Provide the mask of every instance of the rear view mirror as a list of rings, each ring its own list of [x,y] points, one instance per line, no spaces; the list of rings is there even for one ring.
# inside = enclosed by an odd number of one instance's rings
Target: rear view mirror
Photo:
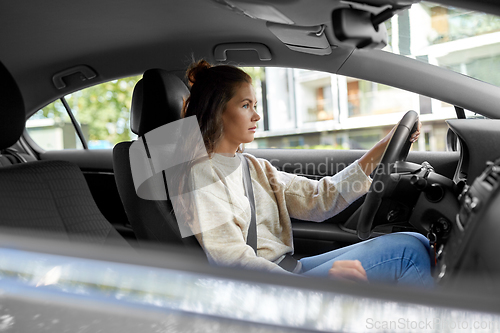
[[[384,23],[379,19],[379,15],[375,16],[370,12],[362,10],[350,8],[341,8],[333,11],[332,16],[332,24],[335,36],[339,42],[358,48],[384,48],[387,44],[387,31]]]

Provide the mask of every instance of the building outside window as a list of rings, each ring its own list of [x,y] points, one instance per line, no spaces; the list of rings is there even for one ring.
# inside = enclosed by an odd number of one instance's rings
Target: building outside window
[[[287,148],[368,149],[388,133],[407,110],[418,111],[424,128],[417,144],[413,145],[413,150],[446,150],[447,125],[445,119],[456,118],[454,106],[430,98],[377,83],[339,75],[292,68],[253,68],[243,68],[252,76],[258,102],[257,112],[261,115],[254,142],[247,144],[247,148]],[[411,9],[398,14],[385,23],[388,31],[388,44],[383,51],[397,53],[452,70],[500,87],[500,72],[492,69],[500,67],[500,17],[424,2],[412,5]],[[141,77],[131,77],[105,83],[70,94],[35,113],[27,123],[27,130],[40,147],[47,150],[68,149],[83,149],[82,144],[68,116],[63,100],[67,103],[82,129],[82,134],[90,149],[102,148],[109,149],[117,142],[134,139],[128,125],[133,87]],[[50,140],[41,140],[50,134]],[[474,115],[466,110],[467,115]]]
[[[389,132],[407,110],[419,111],[424,130],[418,142],[412,149],[441,151],[446,150],[447,119],[457,118],[454,106],[437,100],[373,82],[326,73],[322,73],[300,69],[265,68],[269,130],[256,133],[255,141],[246,147],[354,149],[368,149]],[[500,75],[491,68],[500,68],[500,19],[494,16],[443,6],[428,2],[413,4],[411,9],[393,17],[385,23],[389,34],[388,46],[383,51],[401,54],[464,74],[500,86]],[[468,116],[474,115],[466,110]]]

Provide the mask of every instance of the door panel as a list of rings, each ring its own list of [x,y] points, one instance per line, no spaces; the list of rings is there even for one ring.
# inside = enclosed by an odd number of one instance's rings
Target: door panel
[[[41,160],[64,160],[72,162],[80,166],[82,171],[107,172],[113,172],[113,166],[112,149],[67,149],[63,150],[59,150],[47,151],[39,155]]]

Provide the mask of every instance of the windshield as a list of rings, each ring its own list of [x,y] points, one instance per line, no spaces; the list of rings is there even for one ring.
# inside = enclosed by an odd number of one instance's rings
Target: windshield
[[[461,73],[482,81],[495,85],[500,87],[500,72],[494,69],[500,67],[500,17],[425,1],[414,5],[409,9],[396,15],[385,23],[388,31],[388,44],[383,50],[407,56]]]

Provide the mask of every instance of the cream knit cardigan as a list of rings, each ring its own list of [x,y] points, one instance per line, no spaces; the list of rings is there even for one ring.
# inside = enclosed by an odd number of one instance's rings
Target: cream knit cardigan
[[[192,167],[189,178],[191,184],[195,210],[194,214],[197,218],[196,236],[208,257],[209,261],[218,265],[236,266],[282,273],[289,273],[278,265],[286,253],[293,253],[293,243],[291,217],[308,221],[321,222],[337,214],[368,191],[372,180],[366,176],[356,161],[332,177],[326,176],[319,180],[314,180],[277,170],[269,161],[243,153],[249,163],[256,208],[257,236],[257,255],[246,242],[251,216],[250,204],[245,194],[242,178],[242,167],[238,156],[226,156],[217,154]]]

